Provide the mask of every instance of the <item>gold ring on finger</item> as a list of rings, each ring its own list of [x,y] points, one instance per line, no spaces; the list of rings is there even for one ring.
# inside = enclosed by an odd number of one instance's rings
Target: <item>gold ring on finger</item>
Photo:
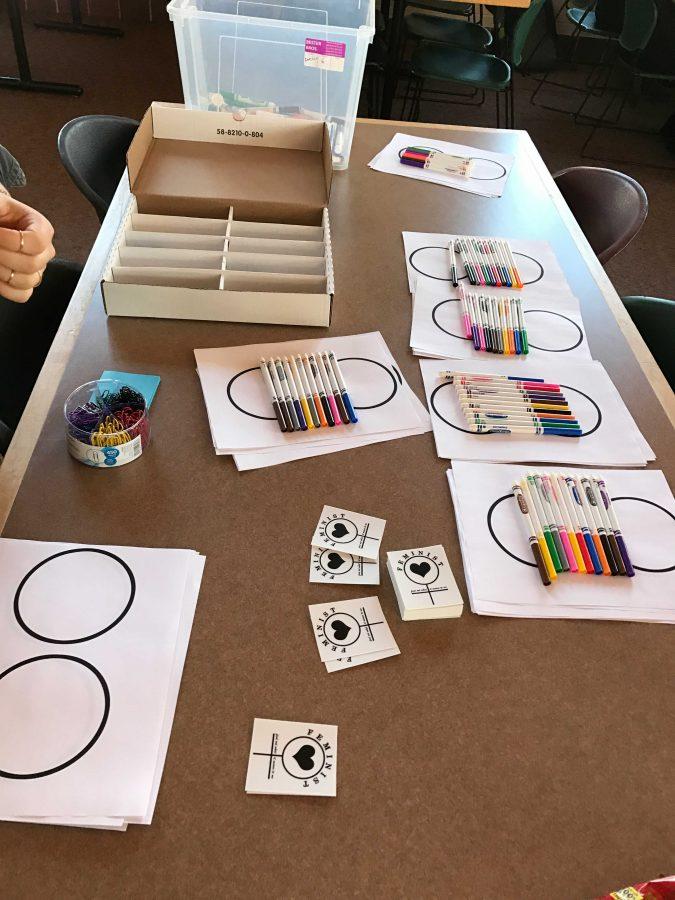
[[[11,285],[13,281],[15,275],[15,271],[13,269],[9,271],[11,272],[10,273],[9,277],[6,282],[9,285]]]
[[[19,230],[20,243],[19,247],[18,252],[23,252],[24,246],[24,235],[23,231]]]

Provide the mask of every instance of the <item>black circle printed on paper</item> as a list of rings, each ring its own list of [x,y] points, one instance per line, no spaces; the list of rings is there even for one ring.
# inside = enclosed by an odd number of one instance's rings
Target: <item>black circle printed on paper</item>
[[[332,613],[323,621],[323,636],[329,643],[336,647],[347,647],[353,645],[359,638],[361,630],[361,625],[353,615],[342,613]],[[347,635],[341,640],[334,635],[329,634],[329,628],[332,628],[334,632],[341,626],[347,628]],[[350,632],[355,634],[347,640]]]
[[[32,637],[43,642],[60,645],[82,643],[97,638],[111,630],[127,615],[133,603],[136,590],[136,583],[134,575],[128,564],[118,556],[109,551],[97,548],[75,548],[56,553],[43,560],[32,568],[21,581],[15,593],[13,606],[15,618],[22,629]],[[129,578],[130,588],[129,597],[123,610],[110,624],[96,632],[82,637],[69,639],[56,639],[39,633],[30,627],[23,618],[20,608],[21,593],[27,582],[35,572],[53,560],[57,558],[77,553],[96,553],[112,559],[121,565]],[[78,585],[74,585],[73,589],[83,589]]]
[[[485,436],[491,432],[475,432],[457,425],[451,422],[442,415],[437,408],[435,398],[437,393],[442,389],[446,387],[453,387],[452,382],[448,381],[437,386],[430,395],[429,402],[432,410],[440,420],[450,427],[461,432],[477,436]],[[565,385],[561,384],[560,387],[578,393],[590,402],[596,410],[597,416],[597,420],[593,427],[577,436],[579,438],[593,434],[599,428],[602,421],[602,413],[597,403],[589,396],[578,389]]]
[[[429,274],[418,268],[414,261],[415,255],[420,252],[431,249],[438,249],[448,252],[447,246],[430,245],[417,248],[409,254],[408,261],[411,267],[417,272],[425,277],[444,282],[450,282],[450,277],[442,277]],[[539,268],[539,273],[536,277],[529,281],[523,282],[523,286],[527,286],[538,283],[544,277],[544,267],[539,261],[525,253],[513,251],[513,255],[527,259],[534,263]],[[467,278],[466,274],[458,277],[458,280],[463,280]],[[479,284],[474,287],[481,287]]]
[[[448,303],[461,301],[457,298],[448,298],[439,302],[432,308],[431,317],[433,322],[441,331],[449,336],[467,341],[473,340],[463,335],[459,335],[451,332],[444,328],[439,322],[437,318],[437,312],[439,308]]]
[[[506,167],[498,161],[487,158],[472,156],[472,160],[484,161],[499,167],[502,171],[496,176],[491,176],[482,178],[474,175],[462,176],[468,180],[474,180],[485,181],[498,180],[506,175],[507,173]],[[428,152],[434,152],[434,148],[422,147],[417,147],[414,149],[424,150]],[[400,160],[403,154],[408,148],[408,147],[399,149],[398,156]]]
[[[324,549],[320,552],[318,563],[323,572],[330,575],[345,575],[349,573],[355,564],[353,556],[343,551]],[[329,562],[325,562],[325,558],[335,554],[340,557],[343,561],[338,568],[334,569],[329,568]],[[342,566],[345,563],[349,563],[348,569],[343,569]]]
[[[536,563],[522,558],[511,552],[499,539],[496,535],[492,522],[493,513],[498,505],[507,500],[516,498],[510,493],[500,497],[492,503],[487,513],[487,528],[492,538],[502,551],[516,561],[537,569]]]
[[[567,352],[575,349],[583,342],[583,332],[577,322],[567,316],[551,310],[539,309],[528,309],[523,311],[524,316],[530,313],[544,313],[562,318],[567,321],[575,327],[578,333],[577,341],[568,347],[557,349],[545,348],[535,345],[528,340],[529,347],[547,352],[556,353]]]
[[[309,736],[299,736],[289,740],[283,748],[281,756],[282,765],[287,774],[291,777],[303,781],[316,777],[323,769],[326,761],[326,757],[324,749],[318,740]],[[288,767],[292,764],[289,761],[287,766],[287,759],[292,759],[306,747],[311,745],[314,751],[312,758],[316,757],[316,763],[311,770],[307,770],[304,774],[296,774]],[[296,760],[296,765],[301,768]]]
[[[363,405],[359,406],[354,403],[354,410],[360,410],[373,409],[381,407],[385,405],[393,399],[397,392],[398,386],[396,378],[389,367],[375,360],[361,357],[345,357],[338,359],[338,362],[355,361],[363,361],[371,363],[383,369],[389,376],[392,380],[393,388],[390,394],[381,402],[369,405]]]
[[[385,405],[392,400],[396,393],[398,388],[395,376],[389,368],[385,365],[376,360],[360,357],[346,357],[342,358],[338,357],[340,363],[354,360],[367,362],[380,367],[391,377],[393,384],[393,391],[382,401],[371,405],[363,406],[358,406],[354,403],[354,410],[374,409]],[[255,366],[241,371],[233,376],[228,383],[226,389],[226,394],[230,402],[240,413],[261,420],[272,421],[276,421],[276,417],[273,415],[268,416],[255,413],[248,410],[239,405],[234,399],[232,389],[235,382],[241,377],[251,372],[259,371],[259,366]],[[402,381],[401,377],[397,371],[396,375]]]
[[[500,497],[492,503],[487,513],[487,528],[492,538],[499,548],[510,557],[516,561],[528,566],[536,568],[536,564],[530,560],[524,559],[512,552],[500,541],[495,532],[493,524],[493,515],[496,509],[501,503],[510,499],[516,500],[512,494],[507,494]],[[631,496],[611,497],[612,504],[624,500],[631,500],[648,504],[664,512],[668,516],[675,521],[675,517],[669,510],[650,500],[643,498]],[[631,558],[632,565],[634,569],[638,571],[657,573],[666,573],[675,570],[675,564],[661,568],[650,568],[637,565]]]
[[[675,522],[675,516],[669,510],[658,504],[648,499],[630,496],[611,497],[612,503],[628,500],[644,503],[654,507],[662,511]],[[633,561],[633,569],[641,571],[655,573],[666,573],[675,570],[675,564],[662,568],[649,568],[636,565]]]
[[[104,678],[97,668],[87,661],[79,657],[63,654],[47,654],[23,660],[13,665],[0,673],[0,680],[18,669],[33,663],[54,659],[66,660],[81,665],[94,674],[103,692],[104,708],[101,720],[94,734],[87,744],[77,753],[69,759],[59,765],[38,772],[28,773],[13,773],[0,769],[0,777],[16,780],[25,780],[41,778],[54,774],[67,768],[83,757],[96,743],[100,737],[106,725],[110,710],[110,691]]]

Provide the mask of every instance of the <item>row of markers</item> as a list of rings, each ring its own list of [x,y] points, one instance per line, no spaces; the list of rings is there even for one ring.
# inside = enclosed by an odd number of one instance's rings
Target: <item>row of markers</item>
[[[532,473],[511,486],[528,533],[528,540],[543,584],[548,586],[562,573],[568,572],[582,574],[635,576],[635,572],[604,480],[593,476],[576,477],[572,475]]]
[[[529,351],[527,333],[524,323],[521,298],[512,297],[501,297],[467,292],[461,285],[459,290],[465,336],[473,341],[473,346],[477,350],[506,355],[527,355]]]
[[[470,431],[477,433],[509,434],[524,435],[528,434],[578,437],[582,436],[582,429],[559,385],[537,378],[524,379],[516,376],[494,375],[448,371],[439,373],[441,377],[453,384]]]
[[[454,287],[458,287],[458,269],[455,254],[459,253],[469,281],[474,286],[508,287],[514,289],[520,289],[524,286],[513,257],[510,246],[506,240],[500,239],[473,237],[462,237],[450,242],[448,246],[451,256],[451,266],[450,279]]]
[[[261,357],[259,365],[270,396],[279,427],[282,432],[306,431],[315,428],[354,424],[358,422],[339,364],[333,352],[329,351],[267,360]]]

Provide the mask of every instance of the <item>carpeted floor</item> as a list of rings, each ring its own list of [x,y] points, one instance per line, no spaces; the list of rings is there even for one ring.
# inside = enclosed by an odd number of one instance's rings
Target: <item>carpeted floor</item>
[[[182,95],[172,27],[162,7],[154,6],[156,22],[123,22],[126,33],[122,39],[66,34],[35,29],[26,18],[26,36],[34,78],[81,83],[85,91],[80,98],[0,90],[0,142],[8,147],[23,164],[29,185],[16,193],[19,198],[43,211],[55,225],[57,252],[62,256],[84,261],[99,227],[93,210],[78,192],[62,169],[55,146],[60,127],[71,118],[88,113],[109,113],[139,118],[152,100],[182,101]],[[517,126],[529,131],[551,171],[578,164],[607,165],[622,169],[642,183],[649,197],[650,207],[647,223],[633,243],[609,264],[608,271],[620,294],[673,295],[673,214],[675,207],[675,174],[671,171],[643,166],[641,159],[657,160],[666,165],[674,165],[660,138],[608,133],[598,135],[591,147],[598,160],[583,160],[579,154],[589,128],[575,124],[570,116],[537,108],[528,103],[535,81],[517,76]],[[494,101],[490,97],[483,107],[475,109],[450,104],[422,103],[421,120],[491,126],[495,125]],[[4,5],[0,0],[0,73],[13,73],[16,69]],[[572,94],[550,91],[545,99],[559,106],[575,101]],[[654,116],[665,118],[668,108],[657,109]],[[616,156],[635,162],[611,163]],[[628,116],[640,114],[642,110],[628,109]],[[138,15],[146,7],[138,0]]]

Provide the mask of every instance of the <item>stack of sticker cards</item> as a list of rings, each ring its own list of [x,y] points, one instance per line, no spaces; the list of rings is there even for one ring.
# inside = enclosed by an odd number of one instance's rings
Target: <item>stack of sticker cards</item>
[[[387,552],[387,567],[395,592],[401,616],[404,621],[460,617],[463,609],[463,601],[458,589],[444,549],[441,544],[424,548]]]
[[[193,550],[84,545],[0,539],[0,820],[125,831],[128,824],[151,824],[171,731],[205,559]]]
[[[312,627],[320,657],[328,673],[372,662],[399,654],[399,649],[389,627],[377,596],[338,602],[310,605],[309,610]]]
[[[675,499],[663,473],[657,470],[642,471],[589,469],[561,472],[557,468],[537,467],[536,473],[522,465],[454,461],[447,473],[453,502],[471,608],[476,614],[509,617],[590,619],[675,623]],[[534,548],[535,540],[545,557],[550,553],[554,564],[545,578]],[[525,519],[521,493],[512,487],[525,485],[529,519]],[[616,572],[609,562],[617,546]],[[598,486],[597,508],[593,505],[594,485]],[[621,577],[619,558],[623,560],[626,577]],[[640,646],[650,647],[647,634]],[[535,481],[544,482],[541,492]],[[604,510],[613,512],[605,519]],[[608,562],[603,567],[603,552]]]
[[[385,520],[325,505],[312,538],[309,583],[330,583],[379,585],[379,552],[386,522]]]
[[[431,429],[427,410],[406,383],[380,332],[366,334],[234,347],[195,350],[198,372],[202,387],[215,451],[220,455],[232,455],[238,470],[253,469],[424,433]],[[290,422],[304,418],[305,428],[281,430],[283,419],[279,401],[282,394]],[[313,424],[311,412],[315,408],[320,427],[308,427],[305,408]],[[261,370],[260,359],[275,361],[275,367]],[[344,406],[347,423],[342,421],[340,406]],[[298,378],[294,374],[292,359],[295,360]],[[321,422],[321,414],[327,419],[325,428]]]
[[[264,794],[336,797],[337,736],[338,728],[333,725],[302,723],[256,718],[254,722],[245,787],[247,794]]]

